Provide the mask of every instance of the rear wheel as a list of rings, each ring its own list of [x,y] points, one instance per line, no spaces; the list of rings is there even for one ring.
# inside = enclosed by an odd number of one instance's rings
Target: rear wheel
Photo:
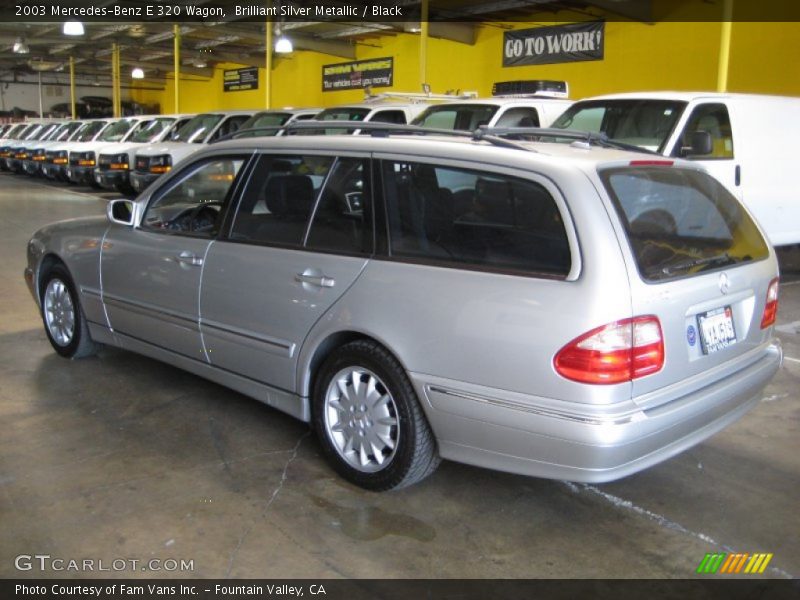
[[[345,345],[335,351],[323,365],[316,379],[313,398],[314,425],[328,459],[339,474],[353,483],[367,489],[379,491],[408,486],[421,480],[433,472],[440,462],[433,435],[411,384],[402,367],[388,351],[376,343],[368,341],[357,341]]]
[[[97,352],[98,347],[91,338],[85,318],[73,283],[66,268],[62,265],[54,265],[44,279],[41,303],[43,320],[49,341],[58,354],[70,358],[80,358],[90,356]]]

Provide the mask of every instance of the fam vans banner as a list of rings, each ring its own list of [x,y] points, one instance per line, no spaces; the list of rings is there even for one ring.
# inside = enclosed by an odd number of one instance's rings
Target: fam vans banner
[[[604,56],[604,21],[533,28],[529,29],[508,31],[504,33],[503,58],[503,66],[514,66],[596,60],[602,60]]]
[[[322,66],[322,92],[371,87],[390,87],[393,83],[393,57],[386,57],[353,62],[330,64]]]

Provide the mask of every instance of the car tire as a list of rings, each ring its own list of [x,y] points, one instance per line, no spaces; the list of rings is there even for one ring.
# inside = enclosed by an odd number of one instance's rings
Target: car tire
[[[383,347],[372,341],[360,340],[346,344],[335,350],[323,364],[316,377],[313,393],[313,423],[327,459],[342,477],[363,488],[376,491],[402,488],[417,483],[432,473],[440,462],[435,439],[410,380],[399,362]]]
[[[56,352],[65,358],[82,358],[95,355],[100,347],[92,339],[88,329],[88,325],[72,280],[66,268],[61,263],[52,267],[45,276],[41,290],[41,312],[47,337]]]

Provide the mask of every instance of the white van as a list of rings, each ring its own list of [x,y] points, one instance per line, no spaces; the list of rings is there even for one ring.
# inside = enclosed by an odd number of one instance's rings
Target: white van
[[[800,133],[800,98],[758,95],[700,92],[665,92],[620,93],[577,101],[554,122],[552,127],[606,134],[613,141],[635,145],[665,156],[686,158],[700,163],[742,201],[756,217],[774,246],[800,244],[800,210],[794,178],[797,162],[792,146]]]

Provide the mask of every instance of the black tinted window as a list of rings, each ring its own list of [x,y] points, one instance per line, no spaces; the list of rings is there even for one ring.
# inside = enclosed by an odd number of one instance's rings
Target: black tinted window
[[[570,268],[570,253],[566,232],[557,205],[548,191],[538,183],[498,174],[413,163],[388,161],[383,163],[384,191],[387,201],[392,255],[427,259],[447,263],[566,276]]]
[[[231,239],[264,243],[299,246],[303,244],[305,233],[319,192],[333,162],[333,157],[300,155],[262,156],[255,168],[254,174],[241,200],[230,235]]]
[[[649,281],[661,281],[768,257],[768,246],[754,223],[738,201],[718,182],[706,173],[689,169],[654,166],[650,167],[623,167],[602,171],[601,176],[625,228],[642,277]]]
[[[369,181],[369,163],[365,159],[355,158],[342,158],[337,160],[323,188],[308,236],[307,246],[316,249],[358,254],[367,254],[372,252],[372,234],[371,187]]]

